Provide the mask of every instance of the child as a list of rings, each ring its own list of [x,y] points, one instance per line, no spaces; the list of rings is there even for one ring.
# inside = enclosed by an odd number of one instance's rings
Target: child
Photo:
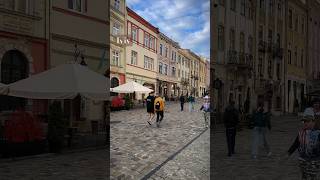
[[[315,127],[315,120],[314,116],[310,115],[304,115],[303,119],[302,120],[304,124],[303,128],[299,131],[298,135],[295,140],[295,141],[288,151],[288,158],[297,148],[299,152],[299,166],[301,170],[302,175],[302,179],[307,179],[309,178],[315,180],[319,177],[318,176],[320,168],[320,132],[319,128]]]
[[[204,104],[201,106],[200,111],[203,110],[204,118],[205,122],[205,126],[208,127],[209,127],[210,113],[211,110],[210,107],[209,97],[207,96],[205,96],[204,99]]]

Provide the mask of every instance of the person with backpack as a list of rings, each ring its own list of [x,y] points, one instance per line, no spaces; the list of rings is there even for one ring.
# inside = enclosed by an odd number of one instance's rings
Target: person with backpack
[[[268,157],[272,154],[268,143],[266,137],[267,127],[270,131],[271,129],[270,118],[270,114],[266,112],[264,112],[264,108],[263,103],[260,103],[257,108],[256,113],[255,111],[252,118],[253,122],[253,126],[252,143],[252,157],[253,159],[257,159],[258,148],[262,141]]]
[[[150,126],[151,125],[151,121],[154,119],[155,115],[154,106],[154,102],[155,98],[153,92],[149,93],[149,96],[146,98],[147,112],[149,115],[149,120],[147,120],[147,122]]]
[[[158,96],[157,95],[154,101],[154,108],[157,115],[157,119],[156,121],[158,129],[160,126],[161,121],[163,120],[164,114],[164,99],[163,101],[162,97]]]
[[[204,104],[201,106],[200,111],[202,110],[204,115],[205,125],[207,127],[209,127],[210,115],[211,110],[210,105],[210,101],[208,100],[210,100],[209,96],[205,96],[204,99]]]
[[[314,180],[319,179],[320,165],[320,132],[319,127],[316,127],[315,118],[313,113],[305,112],[303,116],[302,122],[304,123],[303,128],[299,131],[297,136],[294,142],[291,146],[287,152],[286,159],[289,157],[298,149],[299,153],[299,166],[301,171],[302,179],[312,179]]]
[[[236,127],[239,121],[239,115],[238,110],[234,107],[235,103],[234,101],[230,101],[228,107],[226,108],[223,116],[225,128],[226,128],[226,134],[228,149],[228,155],[229,157],[233,155],[231,154],[235,154],[235,141],[236,131]]]

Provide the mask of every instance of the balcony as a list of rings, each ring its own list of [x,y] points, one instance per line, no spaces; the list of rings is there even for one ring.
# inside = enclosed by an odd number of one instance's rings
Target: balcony
[[[268,44],[264,41],[260,40],[258,44],[258,48],[259,52],[261,52],[265,53],[266,51],[266,44]]]

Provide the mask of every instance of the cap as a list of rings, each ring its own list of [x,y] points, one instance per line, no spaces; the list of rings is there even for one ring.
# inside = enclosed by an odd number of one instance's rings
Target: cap
[[[302,120],[314,120],[315,116],[313,115],[315,115],[313,109],[314,108],[309,108],[305,109],[305,110],[303,114]]]

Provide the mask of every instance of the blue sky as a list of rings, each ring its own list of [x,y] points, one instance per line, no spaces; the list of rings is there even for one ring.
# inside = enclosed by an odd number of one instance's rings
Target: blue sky
[[[127,6],[132,9],[138,14],[155,26],[159,28],[161,32],[180,44],[181,48],[190,49],[197,54],[210,58],[210,0],[127,0]]]

